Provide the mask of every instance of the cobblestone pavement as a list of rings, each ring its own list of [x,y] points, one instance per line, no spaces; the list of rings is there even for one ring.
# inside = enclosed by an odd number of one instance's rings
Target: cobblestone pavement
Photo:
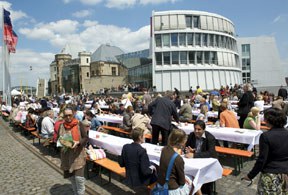
[[[0,155],[0,194],[56,194],[72,194],[72,189],[68,180],[63,179],[62,175],[59,171],[60,164],[59,155],[55,150],[48,149],[38,144],[38,139],[34,146],[29,136],[25,136],[18,131],[12,130],[8,123],[0,119],[0,146],[1,150]],[[250,160],[245,162],[240,174],[236,176],[232,175],[224,177],[216,182],[216,190],[218,195],[254,195],[256,192],[258,177],[254,180],[252,185],[248,187],[246,183],[241,182],[241,178],[250,171],[256,160]],[[112,182],[105,185],[101,184],[99,176],[92,172],[89,172],[92,177],[86,181],[87,194],[100,194],[107,195],[111,194],[120,195],[133,194],[131,190],[121,182],[121,180],[118,176],[112,175]],[[29,146],[29,150],[17,141],[18,140],[28,146]],[[107,176],[102,174],[104,179],[103,183],[107,182]],[[52,164],[54,168],[48,165],[48,164]],[[225,157],[223,161],[227,161]],[[45,163],[46,160],[49,163]],[[38,156],[34,154],[35,152]]]

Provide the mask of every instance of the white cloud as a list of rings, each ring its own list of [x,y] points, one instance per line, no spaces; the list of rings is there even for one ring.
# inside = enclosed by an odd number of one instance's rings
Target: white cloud
[[[280,14],[278,17],[277,15],[276,19],[275,17],[272,23],[277,23],[281,18]]]
[[[101,2],[103,1],[101,0],[80,0],[83,4],[88,5],[95,5],[100,3]]]
[[[35,26],[35,27],[31,29],[27,28],[20,28],[19,31],[22,34],[26,36],[31,39],[39,39],[44,40],[53,39],[53,37],[56,37],[60,35],[70,34],[76,32],[78,24],[78,22],[77,21],[67,20],[60,20],[56,22],[51,22],[46,24],[40,23]]]
[[[22,50],[20,49],[16,51],[16,54],[12,54],[10,57],[10,66],[11,82],[12,86],[19,86],[22,81],[22,85],[26,85],[35,86],[38,78],[42,78],[49,79],[50,75],[49,65],[54,59],[54,55],[56,54],[50,53],[39,53],[29,50]],[[30,66],[32,66],[32,71],[30,71]]]
[[[67,4],[72,2],[74,0],[62,0],[64,4]]]
[[[90,10],[82,10],[78,11],[72,14],[74,17],[79,18],[83,18],[91,15],[92,13],[92,11]]]
[[[85,27],[89,27],[97,25],[99,23],[97,21],[85,20],[83,24],[81,24]]]
[[[180,0],[106,0],[106,7],[111,8],[115,8],[122,9],[132,7],[137,5],[138,4],[142,5],[153,4],[170,3],[174,3]]]
[[[174,3],[179,0],[139,0],[139,3],[143,5],[151,4],[155,4],[168,3]]]
[[[136,4],[136,0],[107,0],[106,3],[106,7],[110,8],[114,8],[123,9],[128,7],[132,7]]]

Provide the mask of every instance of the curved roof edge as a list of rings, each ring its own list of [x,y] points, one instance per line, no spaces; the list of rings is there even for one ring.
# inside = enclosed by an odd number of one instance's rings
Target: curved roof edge
[[[154,11],[153,9],[152,14],[152,16],[160,15],[175,14],[184,14],[201,15],[205,15],[217,17],[222,18],[230,22],[234,25],[234,23],[229,19],[221,15],[214,13],[204,11],[192,10],[176,10],[160,11]]]

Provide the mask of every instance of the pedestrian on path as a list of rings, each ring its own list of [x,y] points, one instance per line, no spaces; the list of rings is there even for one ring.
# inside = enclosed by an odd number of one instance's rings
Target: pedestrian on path
[[[284,194],[288,194],[288,141],[288,131],[284,127],[286,124],[286,117],[284,113],[280,110],[276,108],[271,108],[264,111],[264,118],[267,125],[272,128],[268,131],[261,134],[259,144],[259,156],[253,168],[242,180],[252,181],[252,180],[260,171],[261,173],[257,188],[257,194]]]
[[[87,133],[83,127],[79,125],[79,121],[74,117],[76,110],[69,106],[67,106],[64,111],[64,123],[60,125],[58,138],[62,139],[70,137],[73,141],[64,145],[61,150],[61,168],[64,172],[64,178],[68,178],[71,181],[74,194],[81,195],[85,195],[85,184],[84,171],[86,160],[85,145],[87,144],[88,138]]]

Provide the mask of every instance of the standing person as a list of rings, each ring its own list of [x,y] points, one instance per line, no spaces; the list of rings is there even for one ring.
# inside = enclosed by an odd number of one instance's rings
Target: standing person
[[[81,195],[85,195],[85,185],[84,170],[86,162],[86,154],[84,148],[87,143],[88,139],[87,133],[83,127],[80,128],[78,120],[74,118],[75,110],[68,106],[64,110],[64,123],[60,125],[59,132],[59,137],[68,136],[72,137],[73,143],[69,147],[64,150],[64,146],[61,150],[61,168],[64,172],[64,178],[68,178],[71,181],[74,194]]]
[[[280,110],[275,108],[270,108],[264,111],[264,119],[268,126],[272,128],[270,130],[261,134],[259,142],[259,155],[253,168],[243,179],[251,181],[260,171],[261,173],[257,188],[257,194],[284,194],[288,194],[288,141],[288,130],[284,128],[286,121],[286,117],[284,113]]]
[[[144,185],[148,185],[156,181],[156,177],[153,177],[153,172],[156,171],[156,167],[150,164],[147,152],[141,145],[145,141],[144,134],[144,129],[136,128],[131,132],[131,136],[133,140],[133,143],[124,145],[122,151],[121,156],[118,157],[118,162],[121,167],[125,167],[126,173],[126,183],[134,189],[137,194],[148,194],[147,187]]]
[[[288,94],[287,93],[287,89],[285,89],[282,85],[278,91],[278,96],[280,96],[284,99],[282,100],[286,100]]]
[[[158,144],[159,134],[161,131],[162,139],[162,145],[167,145],[167,142],[170,131],[171,125],[171,116],[173,116],[174,120],[178,123],[179,123],[179,119],[175,104],[172,101],[173,94],[170,92],[166,92],[165,96],[156,98],[153,102],[149,104],[148,109],[149,113],[152,117],[152,118],[150,123],[152,127],[152,144]]]
[[[148,110],[148,106],[152,101],[152,99],[146,88],[143,89],[144,94],[142,100],[142,108],[143,112],[147,112]]]
[[[253,88],[252,88],[251,84],[248,83],[243,86],[244,93],[240,100],[239,99],[238,106],[238,112],[237,112],[239,117],[240,117],[238,121],[239,121],[239,124],[240,128],[244,128],[243,127],[244,122],[247,117],[250,110],[254,105],[254,97],[252,92]]]

